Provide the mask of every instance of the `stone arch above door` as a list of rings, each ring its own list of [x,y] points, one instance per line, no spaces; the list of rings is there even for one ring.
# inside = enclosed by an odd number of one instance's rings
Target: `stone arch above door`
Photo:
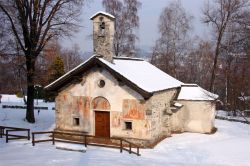
[[[100,96],[98,97],[97,97],[93,99],[91,104],[91,108],[95,110],[110,110],[110,105],[109,101],[105,98],[101,96]]]

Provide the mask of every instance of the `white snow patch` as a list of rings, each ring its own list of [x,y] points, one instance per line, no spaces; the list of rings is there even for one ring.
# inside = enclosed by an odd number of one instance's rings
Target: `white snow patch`
[[[250,121],[250,117],[243,117],[241,111],[238,110],[236,113],[236,116],[233,115],[233,112],[230,111],[230,112],[222,110],[217,110],[216,112],[216,116],[222,118],[230,119],[234,120],[247,121],[245,120]],[[244,112],[246,111],[250,111],[250,110],[244,110]]]
[[[113,63],[111,63],[103,59],[104,58],[99,58],[100,62],[101,61],[120,74],[135,84],[142,89],[148,92],[154,92],[158,91],[177,87],[181,86],[183,83],[162,71],[153,65],[145,61],[141,60],[135,60],[115,59],[114,58]]]
[[[183,105],[179,103],[175,102],[174,105],[174,106],[178,107],[182,107]]]
[[[250,96],[240,96],[242,97],[237,97],[242,101],[249,101],[250,100]]]
[[[111,14],[103,11],[99,11],[97,12],[93,15],[90,17],[90,21],[91,20],[96,16],[99,14],[102,14],[108,16],[112,18],[116,18]]]
[[[48,85],[44,88],[48,88],[60,80],[69,75],[74,71],[86,64],[89,61],[93,58],[96,58],[108,66],[121,75],[129,80],[140,88],[146,91],[147,92],[154,92],[168,89],[173,88],[180,87],[183,83],[162,71],[153,65],[143,60],[135,59],[118,58],[114,58],[113,63],[111,63],[105,60],[104,59],[94,55],[94,56],[90,57],[88,60],[83,63],[82,63],[64,75]]]
[[[196,84],[184,84],[181,86],[181,90],[179,94],[177,99],[180,100],[203,100],[201,101],[208,100],[216,100],[218,97],[218,95],[212,93],[200,87]]]
[[[15,95],[7,94],[0,94],[2,95],[1,102],[19,102],[17,103],[22,102],[23,102],[23,98],[20,98]]]
[[[0,138],[0,165],[17,166],[17,165],[34,166],[43,166],[47,165],[54,166],[68,165],[75,166],[80,166],[84,165],[93,166],[99,165],[106,166],[126,166],[130,165],[143,166],[159,166],[163,165],[180,166],[196,166],[200,165],[205,166],[234,166],[238,165],[243,166],[249,166],[250,160],[249,156],[250,138],[250,125],[234,122],[215,120],[215,126],[219,129],[216,133],[211,135],[192,133],[175,134],[171,137],[167,138],[161,142],[153,149],[140,149],[141,156],[131,155],[126,152],[120,153],[118,149],[111,149],[100,147],[89,146],[85,154],[68,151],[58,150],[49,142],[35,144],[34,148],[31,144],[31,141],[23,140],[13,140],[6,144],[5,142],[5,138]],[[0,125],[16,126],[21,127],[27,127],[34,131],[45,131],[52,130],[54,126],[54,111],[50,110],[43,111],[42,109],[39,115],[36,114],[36,124],[30,124],[23,120],[25,116],[25,110],[3,109],[0,106]],[[67,147],[69,145],[62,145]]]

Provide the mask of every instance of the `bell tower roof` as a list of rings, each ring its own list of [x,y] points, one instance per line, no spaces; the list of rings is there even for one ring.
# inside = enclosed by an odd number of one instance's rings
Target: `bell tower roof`
[[[98,11],[98,12],[91,16],[90,19],[91,20],[92,20],[99,15],[103,15],[109,17],[110,19],[114,19],[116,18],[112,15],[108,13],[102,11]]]

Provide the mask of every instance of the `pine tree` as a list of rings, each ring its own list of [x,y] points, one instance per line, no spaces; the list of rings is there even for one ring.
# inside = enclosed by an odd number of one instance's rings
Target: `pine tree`
[[[49,82],[50,82],[54,81],[60,77],[65,73],[64,70],[64,65],[62,57],[58,56],[57,56],[51,65],[50,70],[49,78]]]
[[[49,78],[49,82],[53,82],[54,81],[60,77],[65,73],[64,70],[64,65],[62,57],[58,56],[57,56],[51,65],[50,68],[49,73],[50,71]],[[52,92],[46,92],[45,95],[45,101],[49,101],[51,102],[55,100],[56,94]]]

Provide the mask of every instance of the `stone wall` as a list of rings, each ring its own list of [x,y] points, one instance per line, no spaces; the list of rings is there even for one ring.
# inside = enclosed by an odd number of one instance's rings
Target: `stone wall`
[[[112,61],[112,57],[114,56],[113,43],[115,30],[114,21],[113,19],[104,15],[99,15],[93,19],[93,43],[94,53],[101,55],[103,55],[106,60],[111,61]],[[103,26],[104,29],[100,29],[100,26]],[[102,24],[104,25],[101,25]]]
[[[172,90],[168,90],[160,92],[155,93],[146,103],[146,109],[147,107],[146,114],[146,119],[148,119],[151,123],[151,127],[150,129],[151,133],[151,137],[155,140],[159,139],[162,137],[170,136],[171,135],[170,112],[171,112],[170,108],[170,104],[174,97],[177,92],[177,90],[175,89],[170,89]]]

